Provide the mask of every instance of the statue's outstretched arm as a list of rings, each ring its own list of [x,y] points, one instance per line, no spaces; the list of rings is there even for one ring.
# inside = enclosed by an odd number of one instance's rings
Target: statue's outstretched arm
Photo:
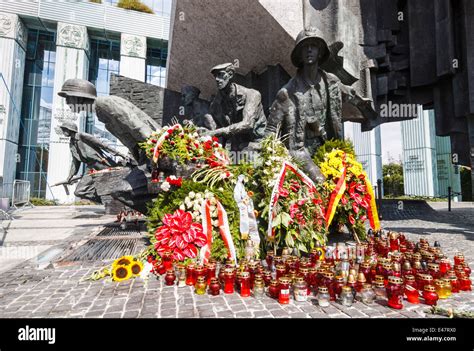
[[[128,156],[124,155],[120,152],[114,148],[106,144],[97,138],[92,135],[86,133],[82,133],[81,136],[82,140],[89,145],[90,145],[108,152],[115,156],[119,156],[124,158]]]
[[[252,93],[248,94],[245,106],[242,113],[243,116],[242,121],[230,125],[226,127],[220,128],[210,133],[215,136],[226,136],[240,134],[246,132],[251,132],[255,123],[256,118],[259,114],[259,108],[261,108],[261,96],[259,92],[253,91]]]

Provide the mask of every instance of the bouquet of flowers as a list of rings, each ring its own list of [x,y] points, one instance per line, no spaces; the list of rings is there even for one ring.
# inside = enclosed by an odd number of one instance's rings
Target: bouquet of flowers
[[[299,170],[283,143],[274,137],[269,137],[263,141],[259,162],[256,166],[255,182],[259,182],[256,187],[255,192],[261,196],[257,207],[262,213],[262,219],[267,222],[267,230],[265,234],[268,240],[278,247],[286,246],[304,252],[308,252],[315,246],[325,243],[326,235],[323,202],[315,186],[310,179]]]
[[[354,155],[343,151],[339,149],[334,149],[325,155],[324,159],[320,164],[321,173],[327,178],[323,185],[329,198],[326,214],[326,220],[329,224],[334,223],[337,225],[347,225],[349,229],[359,237],[364,239],[365,233],[365,221],[369,218],[372,228],[378,230],[379,224],[373,189],[361,164],[356,160]]]
[[[172,126],[166,126],[159,130],[154,132],[145,142],[140,144],[141,148],[145,150],[147,156],[156,163],[162,157],[167,157],[170,159],[178,161],[180,164],[191,163],[207,164],[211,167],[217,167],[224,166],[230,163],[225,150],[216,137],[204,136],[199,135],[194,125],[187,125],[183,126],[178,123]]]

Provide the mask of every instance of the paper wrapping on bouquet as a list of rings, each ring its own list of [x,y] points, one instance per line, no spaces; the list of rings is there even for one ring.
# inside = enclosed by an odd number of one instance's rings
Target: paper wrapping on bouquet
[[[278,176],[276,184],[273,188],[270,201],[269,212],[269,220],[267,232],[267,236],[272,239],[274,235],[273,226],[272,226],[275,215],[274,211],[275,211],[274,207],[278,200],[279,196],[279,189],[283,186],[286,175],[289,170],[296,175],[305,185],[309,187],[312,191],[317,192],[316,187],[313,181],[305,174],[292,164],[286,161],[285,161],[282,166],[281,170]]]
[[[156,163],[158,162],[160,151],[160,149],[167,137],[168,136],[172,134],[174,130],[178,129],[183,130],[182,126],[179,124],[175,124],[175,125],[171,127],[164,131],[158,139],[154,149],[153,156],[153,162]]]
[[[258,232],[257,223],[254,210],[254,205],[252,200],[248,194],[243,183],[244,179],[244,175],[239,175],[236,185],[234,189],[234,199],[238,206],[240,214],[240,232],[243,238],[247,235],[249,236],[251,241],[257,246],[258,246],[260,242],[260,238]]]
[[[203,203],[201,208],[202,222],[203,229],[207,238],[207,243],[200,249],[200,259],[203,264],[207,263],[210,257],[213,239],[212,232],[212,226],[211,207],[210,200],[205,200]],[[218,222],[220,234],[228,251],[228,255],[237,265],[237,260],[236,251],[230,230],[227,214],[222,204],[218,200],[217,202]]]
[[[331,194],[330,199],[326,213],[326,224],[328,228],[333,219],[339,203],[347,188],[346,180],[347,168],[345,161],[345,152],[342,160],[343,166],[340,177],[336,185],[336,187]],[[370,202],[367,211],[371,228],[374,230],[380,230],[380,223],[377,210],[374,192],[371,184],[369,180],[364,173],[364,181],[366,189],[370,196]]]

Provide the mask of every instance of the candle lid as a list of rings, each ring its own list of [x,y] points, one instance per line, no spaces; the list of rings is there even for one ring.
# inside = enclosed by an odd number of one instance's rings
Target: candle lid
[[[415,281],[415,277],[412,275],[406,275],[404,278],[406,282],[411,282]]]
[[[282,284],[290,284],[291,282],[291,278],[286,276],[282,277],[279,278],[279,283]]]
[[[319,292],[322,293],[328,293],[328,288],[324,286],[320,286],[318,289]]]
[[[403,284],[403,280],[399,277],[393,276],[389,276],[388,279],[389,283],[399,285]]]
[[[342,288],[342,292],[343,292],[350,293],[348,292],[352,293],[352,287],[348,286],[343,286]]]
[[[436,291],[434,286],[430,285],[425,285],[424,287],[424,291],[430,292],[434,292]]]

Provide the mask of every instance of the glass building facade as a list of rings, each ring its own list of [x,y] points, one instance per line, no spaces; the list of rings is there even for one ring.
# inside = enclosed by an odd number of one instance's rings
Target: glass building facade
[[[166,87],[166,70],[167,52],[168,42],[162,42],[160,48],[147,48],[146,71],[146,75],[145,82],[162,87]]]
[[[53,97],[54,77],[56,56],[55,33],[31,29],[28,34],[28,38],[24,82],[20,124],[20,130],[19,149],[20,161],[17,168],[17,179],[30,181],[31,187],[31,195],[35,197],[44,197],[46,192],[46,177],[48,166],[49,147]]]
[[[109,91],[110,77],[112,73],[116,74],[120,74],[120,42],[107,40],[93,39],[91,41],[89,71],[89,81],[96,86],[98,96],[109,96]],[[117,143],[117,139],[110,133],[106,130],[104,124],[98,120],[95,114],[87,116],[86,123],[86,132],[94,135],[99,138],[104,139],[113,145]]]

